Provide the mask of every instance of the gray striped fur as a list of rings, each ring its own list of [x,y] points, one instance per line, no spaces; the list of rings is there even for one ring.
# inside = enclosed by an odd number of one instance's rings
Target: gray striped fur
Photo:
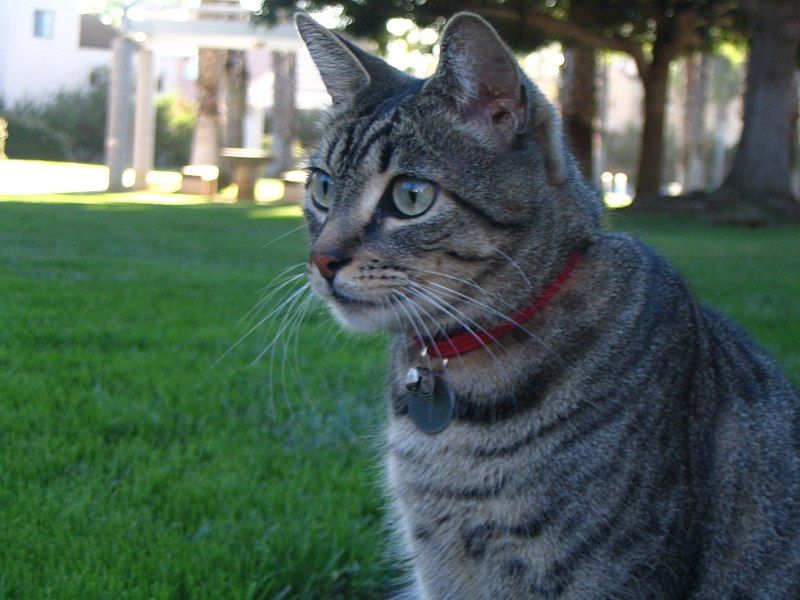
[[[725,317],[698,303],[676,271],[654,251],[628,236],[601,232],[601,201],[582,179],[563,143],[556,114],[533,83],[525,77],[491,27],[475,15],[461,14],[452,19],[443,34],[440,68],[425,82],[402,75],[300,15],[297,24],[327,82],[344,98],[347,81],[338,81],[327,45],[341,45],[342,72],[349,78],[362,66],[370,83],[351,90],[351,101],[335,106],[321,143],[309,162],[333,176],[332,207],[326,214],[307,199],[305,209],[313,253],[339,255],[343,262],[330,283],[310,264],[309,280],[345,325],[357,329],[387,329],[397,333],[391,349],[386,471],[414,580],[403,597],[425,599],[570,598],[800,598],[800,400],[773,360]],[[434,336],[495,325],[539,293],[577,250],[583,257],[569,281],[544,311],[492,346],[450,360],[446,373],[458,399],[455,419],[444,432],[429,436],[412,425],[405,408],[403,378],[407,369],[423,362],[408,335]],[[417,219],[399,219],[386,209],[386,188],[401,173],[436,182],[442,191],[433,208]]]

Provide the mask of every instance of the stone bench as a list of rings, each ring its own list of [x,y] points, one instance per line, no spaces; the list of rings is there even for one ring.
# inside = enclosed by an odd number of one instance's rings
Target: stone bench
[[[219,168],[213,165],[188,165],[181,170],[182,182],[180,192],[186,194],[191,194],[208,196],[212,196],[216,194],[218,190],[219,178]]]

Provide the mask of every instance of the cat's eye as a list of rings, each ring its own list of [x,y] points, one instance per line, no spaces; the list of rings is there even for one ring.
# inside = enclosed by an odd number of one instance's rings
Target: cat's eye
[[[435,184],[426,181],[410,178],[400,178],[395,181],[392,191],[392,198],[395,208],[403,215],[409,217],[414,217],[422,214],[427,211],[436,199],[438,190]]]
[[[329,210],[331,202],[332,179],[326,172],[315,170],[311,173],[310,184],[311,196],[314,203],[322,210]]]

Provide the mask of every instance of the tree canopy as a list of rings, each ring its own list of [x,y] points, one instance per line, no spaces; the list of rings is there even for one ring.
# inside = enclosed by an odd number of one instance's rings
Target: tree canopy
[[[487,18],[512,47],[521,51],[533,50],[547,40],[558,40],[595,49],[610,50],[626,53],[634,59],[645,90],[644,125],[637,179],[637,198],[650,199],[659,196],[669,65],[673,59],[691,50],[706,47],[736,23],[736,4],[728,0],[446,0],[333,0],[309,0],[298,3],[287,0],[264,0],[262,16],[269,19],[280,9],[297,8],[316,10],[339,5],[348,21],[346,30],[354,35],[380,40],[386,37],[385,23],[389,18],[406,17],[423,26],[443,24],[446,17],[461,10],[471,10]]]

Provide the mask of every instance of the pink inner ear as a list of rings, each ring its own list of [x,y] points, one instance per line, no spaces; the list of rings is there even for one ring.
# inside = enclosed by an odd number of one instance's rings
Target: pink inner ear
[[[524,121],[524,113],[525,109],[524,100],[520,93],[517,98],[510,97],[506,90],[501,90],[489,84],[481,83],[479,91],[479,98],[475,103],[470,113],[473,118],[491,126],[500,127],[512,124],[513,120],[520,129]]]

